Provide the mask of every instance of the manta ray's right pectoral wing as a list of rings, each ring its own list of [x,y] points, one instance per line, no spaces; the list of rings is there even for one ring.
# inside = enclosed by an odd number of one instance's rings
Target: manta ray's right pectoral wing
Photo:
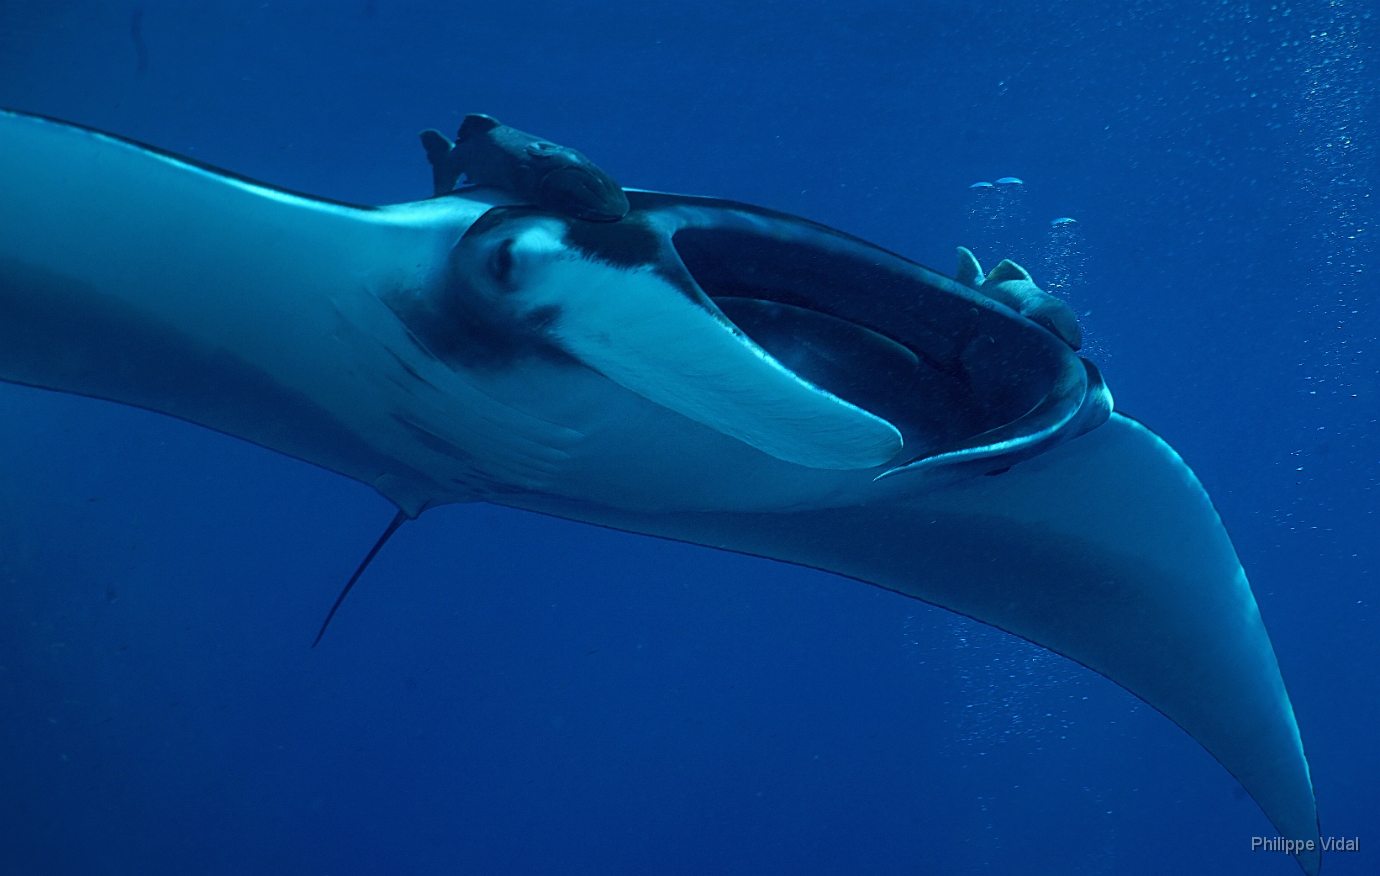
[[[1149,703],[1191,734],[1238,779],[1285,838],[1315,841],[1314,851],[1301,853],[1298,861],[1309,875],[1319,872],[1318,825],[1311,780],[1291,704],[1253,595],[1221,520],[1194,474],[1167,444],[1134,420],[1115,413],[1106,424],[995,477],[976,477],[945,488],[858,506],[785,513],[642,514],[550,504],[536,497],[525,506],[577,519],[831,571],[893,590],[989,623],[1085,664]]]

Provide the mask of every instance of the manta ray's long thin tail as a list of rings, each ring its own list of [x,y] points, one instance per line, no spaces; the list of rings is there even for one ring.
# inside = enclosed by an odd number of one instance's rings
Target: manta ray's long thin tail
[[[338,596],[328,613],[311,647],[315,648],[346,597],[365,570],[382,548],[403,523],[409,518],[405,511],[400,509],[359,565]]]

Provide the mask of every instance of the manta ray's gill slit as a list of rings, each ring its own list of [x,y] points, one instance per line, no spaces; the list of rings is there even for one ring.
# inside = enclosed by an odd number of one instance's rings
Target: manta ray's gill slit
[[[923,452],[948,445],[980,428],[963,402],[965,391],[961,382],[932,367],[929,362],[904,346],[870,329],[809,309],[753,297],[718,296],[712,300],[735,325],[785,367],[823,389],[895,424],[902,432],[908,451]],[[938,418],[923,414],[943,410],[957,413],[956,417]]]
[[[704,292],[738,328],[781,363],[815,385],[897,425],[909,451],[922,456],[955,446],[1020,419],[1047,396],[1062,365],[1060,354],[1023,318],[976,304],[918,266],[840,234],[806,223],[787,224],[755,217],[738,225],[689,225],[675,231],[671,240],[678,256]]]

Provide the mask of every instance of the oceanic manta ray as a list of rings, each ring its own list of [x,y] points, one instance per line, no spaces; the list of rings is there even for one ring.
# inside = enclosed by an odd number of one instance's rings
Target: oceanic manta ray
[[[628,190],[629,212],[620,221],[585,221],[496,187],[470,187],[419,202],[382,207],[353,206],[287,192],[100,132],[21,113],[0,111],[0,380],[121,402],[179,417],[368,483],[410,517],[443,503],[481,501],[828,570],[976,618],[1073,659],[1128,689],[1191,734],[1246,788],[1284,838],[1315,842],[1297,857],[1309,875],[1320,867],[1315,799],[1295,717],[1253,595],[1218,515],[1193,472],[1165,442],[1113,406],[1097,370],[1074,353],[1080,341],[1072,313],[1008,261],[986,276],[965,250],[954,280],[848,235],[802,219],[730,201]]]

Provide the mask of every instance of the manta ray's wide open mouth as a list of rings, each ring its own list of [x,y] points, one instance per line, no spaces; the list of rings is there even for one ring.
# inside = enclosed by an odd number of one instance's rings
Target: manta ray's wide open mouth
[[[973,444],[978,437],[1008,427],[1042,403],[1069,364],[1070,351],[1019,315],[985,301],[959,284],[891,253],[822,226],[764,211],[719,210],[699,221],[690,208],[671,238],[677,253],[698,284],[731,321],[782,364],[810,382],[894,424],[901,431],[911,458],[926,457]]]

